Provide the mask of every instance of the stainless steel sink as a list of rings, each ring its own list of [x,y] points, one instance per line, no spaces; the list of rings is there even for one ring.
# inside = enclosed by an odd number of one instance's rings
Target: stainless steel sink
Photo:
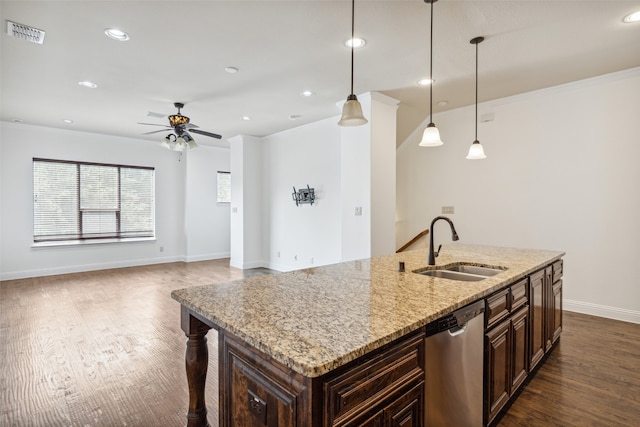
[[[486,266],[481,266],[461,264],[456,264],[445,267],[433,269],[429,269],[415,272],[419,274],[424,275],[458,281],[480,281],[504,271],[506,269]]]
[[[493,276],[505,270],[503,269],[472,265],[460,264],[445,268],[446,271],[449,271],[479,275],[488,277]]]

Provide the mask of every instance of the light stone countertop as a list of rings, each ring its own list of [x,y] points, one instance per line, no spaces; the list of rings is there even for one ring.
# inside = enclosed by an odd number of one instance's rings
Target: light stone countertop
[[[503,272],[478,282],[460,282],[412,273],[427,268],[427,252],[422,250],[289,272],[258,276],[223,284],[209,285],[176,290],[171,294],[174,299],[208,321],[212,327],[228,331],[292,369],[308,377],[320,376],[413,331],[463,306],[486,296],[562,257],[564,252],[556,251],[504,248],[453,243],[443,247],[435,263],[438,267],[458,262],[506,268]],[[406,273],[398,273],[398,261],[404,261]]]

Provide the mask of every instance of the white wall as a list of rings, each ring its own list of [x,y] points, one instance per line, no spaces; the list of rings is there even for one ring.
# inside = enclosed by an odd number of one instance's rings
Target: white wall
[[[474,106],[455,110],[433,116],[446,145],[435,148],[422,148],[417,145],[425,122],[398,148],[398,229],[396,244],[400,245],[428,226],[431,219],[440,214],[441,206],[454,206],[456,213],[452,215],[462,242],[508,246],[566,250],[564,274],[564,304],[567,309],[640,323],[640,288],[635,267],[640,257],[640,182],[638,122],[640,115],[640,68],[626,71],[479,105],[479,116],[493,112],[494,121],[479,124],[479,138],[488,156],[487,160],[469,161],[464,158],[474,136]],[[445,224],[438,227],[435,236],[437,242],[450,241],[450,234]]]
[[[371,126],[371,171],[370,178],[372,215],[371,220],[371,256],[378,256],[391,254],[395,253],[395,212],[396,190],[396,129],[398,101],[387,96],[377,93],[372,93],[371,112],[370,120]]]
[[[265,265],[263,218],[265,214],[263,203],[263,144],[260,138],[243,135],[230,138],[231,152],[230,156],[232,193],[231,197],[231,222],[230,226],[231,248],[231,254],[230,265],[243,269],[259,267]]]
[[[341,137],[340,155],[341,181],[341,260],[346,261],[367,258],[371,257],[371,221],[372,215],[371,192],[371,124],[363,126],[339,128]],[[369,110],[366,98],[361,95],[360,99],[363,105],[363,110]],[[361,215],[354,214],[357,208],[361,209]]]
[[[263,210],[265,217],[264,228],[267,247],[268,267],[282,271],[288,271],[316,265],[335,263],[341,261],[340,236],[341,206],[340,133],[336,117],[269,136],[264,138],[264,205]],[[292,197],[293,189],[306,188],[307,184],[315,190],[316,200],[313,205],[304,204],[297,207]]]
[[[190,151],[183,158],[187,163],[185,216],[186,242],[186,261],[193,261],[230,257],[230,203],[217,203],[217,171],[223,171],[230,172],[229,150],[224,148],[200,146],[194,151]]]
[[[185,223],[185,216],[187,176],[186,169],[188,165],[185,156],[196,156],[198,151],[185,154],[179,163],[177,153],[169,151],[149,141],[5,122],[0,122],[0,129],[0,228],[0,276],[2,280],[81,271],[184,260],[187,256],[198,259],[211,254],[228,253],[229,249],[192,240],[188,248]],[[150,166],[155,168],[156,202],[156,241],[33,248],[32,163],[34,157],[120,164]],[[186,216],[195,224],[209,223],[210,212],[190,212]],[[228,152],[208,152],[203,146],[202,152],[209,160],[218,156],[228,162]],[[227,223],[211,225],[218,231],[206,230],[217,236],[223,235],[228,227]],[[193,205],[198,195],[198,190],[192,187],[189,192]],[[201,169],[205,166],[191,158],[196,168]],[[215,181],[205,191],[215,192]]]

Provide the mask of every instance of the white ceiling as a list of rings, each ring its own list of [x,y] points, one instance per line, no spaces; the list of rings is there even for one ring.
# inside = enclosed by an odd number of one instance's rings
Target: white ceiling
[[[1,1],[1,120],[139,138],[159,143],[164,134],[140,135],[154,129],[136,122],[165,123],[166,119],[147,117],[147,112],[174,114],[173,102],[185,102],[183,113],[201,128],[228,138],[240,134],[262,136],[340,114],[337,104],[349,94],[350,50],[343,45],[351,33],[350,0],[287,1],[93,1],[20,1]],[[468,41],[478,35],[486,38],[479,46],[479,97],[481,102],[629,68],[640,66],[640,23],[623,24],[622,17],[640,8],[640,0],[627,1],[533,0],[441,0],[434,4],[434,112],[474,103],[475,48]],[[422,0],[357,0],[356,5],[356,35],[367,39],[366,47],[355,51],[355,94],[376,90],[399,100],[398,143],[403,141],[428,114],[428,88],[417,87],[416,80],[428,76],[429,6]],[[46,31],[44,45],[34,44],[6,35],[6,19]],[[102,33],[109,26],[128,31],[132,40],[118,43]],[[203,136],[193,135],[200,144],[228,144]],[[93,90],[77,85],[85,79],[100,85]],[[299,95],[304,89],[316,92],[310,99]],[[231,75],[223,69],[234,65],[240,72]],[[446,107],[436,105],[441,100],[449,101]],[[290,121],[291,114],[302,117]],[[254,120],[243,121],[245,114]]]

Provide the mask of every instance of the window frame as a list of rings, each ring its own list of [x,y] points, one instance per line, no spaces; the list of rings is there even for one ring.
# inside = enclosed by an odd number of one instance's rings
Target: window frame
[[[226,204],[230,204],[231,202],[231,172],[229,171],[217,171],[216,174],[216,191],[217,189],[216,198],[216,203]],[[224,174],[229,176],[229,185],[228,190],[229,200],[220,200],[220,174]]]
[[[33,214],[33,234],[32,239],[33,246],[52,246],[97,243],[126,242],[155,240],[156,229],[155,218],[156,201],[155,192],[155,167],[92,162],[41,158],[34,157],[32,161],[32,170],[33,186],[32,190]],[[36,205],[38,196],[36,186],[36,163],[45,163],[43,162],[76,165],[76,182],[74,186],[69,186],[75,191],[75,202],[74,209],[77,217],[76,232],[72,234],[66,234],[62,231],[56,235],[44,235],[36,236]],[[151,172],[149,177],[151,186],[149,196],[151,213],[147,220],[151,221],[150,230],[140,230],[131,232],[123,231],[121,222],[122,214],[122,169],[146,170]],[[82,206],[82,192],[83,184],[81,166],[96,166],[113,168],[117,169],[117,189],[116,194],[117,202],[115,208],[98,208],[86,207]],[[90,233],[84,230],[85,213],[89,215],[95,213],[115,213],[115,231],[111,232]]]

